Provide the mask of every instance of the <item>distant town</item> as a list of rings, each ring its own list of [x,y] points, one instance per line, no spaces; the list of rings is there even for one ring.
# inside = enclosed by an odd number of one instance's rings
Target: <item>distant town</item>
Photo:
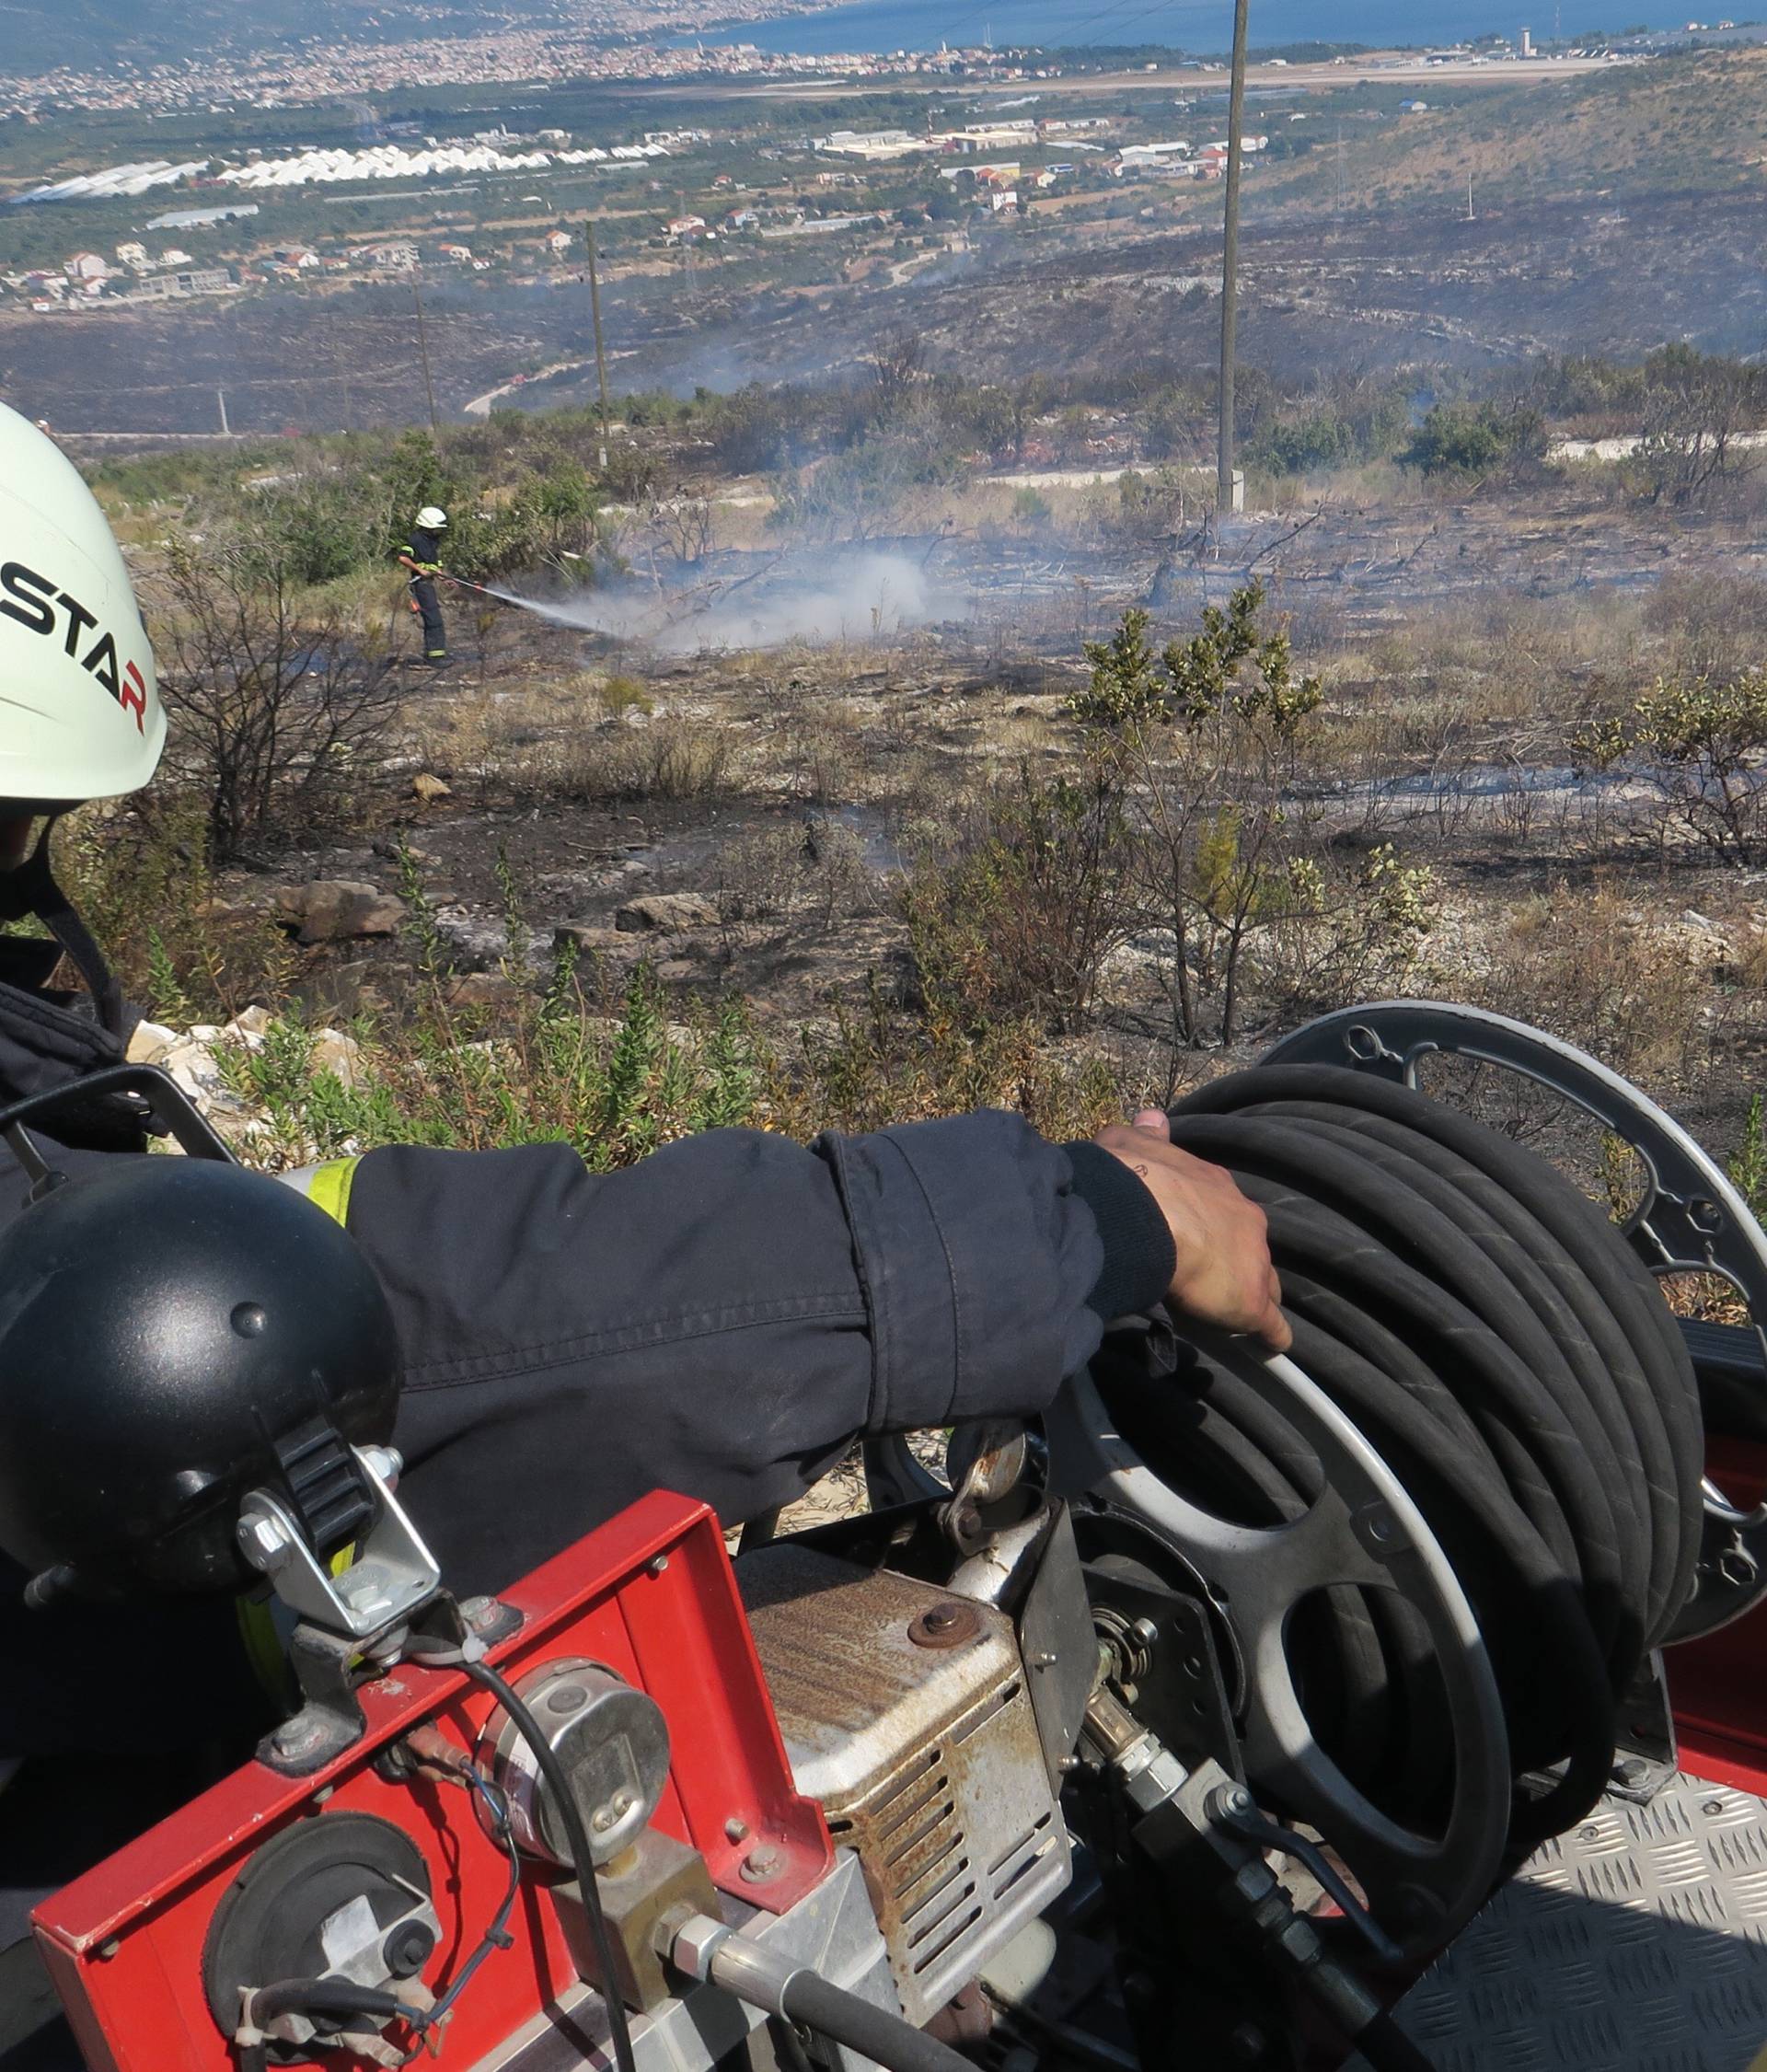
[[[248,137],[255,112],[375,96],[384,102],[405,87],[634,81],[793,76],[905,87],[931,77],[962,90],[1025,85],[1019,106],[1050,103],[1032,113],[940,120],[830,128],[819,134],[722,133],[688,123],[595,138],[560,125],[425,134],[417,120],[372,121],[372,142],[267,147],[248,144],[202,158],[137,158],[15,185],[0,227],[44,213],[95,221],[94,204],[168,203],[110,239],[73,239],[61,254],[0,267],[6,296],[39,314],[110,309],[266,288],[491,274],[527,284],[582,277],[582,238],[555,220],[560,207],[606,209],[611,272],[643,267],[660,248],[848,237],[882,242],[918,229],[931,249],[964,243],[976,219],[1022,217],[1041,203],[1068,210],[1134,183],[1208,181],[1221,177],[1228,156],[1215,63],[1141,66],[1124,76],[1125,106],[1093,113],[1061,90],[1098,80],[1099,67],[979,45],[915,56],[774,57],[739,41],[711,48],[595,44],[537,30],[422,45],[330,46],[248,64],[225,58],[155,70],[128,90],[134,115],[194,108]],[[1525,27],[1517,37],[1439,50],[1292,65],[1274,57],[1257,68],[1265,122],[1243,139],[1249,163],[1305,149],[1306,97],[1357,81],[1573,76],[1638,58],[1617,43],[1539,48]],[[0,84],[0,100],[27,129],[75,110],[125,106],[117,81],[71,75]],[[286,203],[303,198],[347,203],[334,233],[306,206],[294,234]],[[1399,118],[1426,114],[1429,99],[1409,91],[1392,108]],[[1197,84],[1162,100],[1150,91],[1165,76]],[[451,198],[447,208],[421,210],[424,195]]]

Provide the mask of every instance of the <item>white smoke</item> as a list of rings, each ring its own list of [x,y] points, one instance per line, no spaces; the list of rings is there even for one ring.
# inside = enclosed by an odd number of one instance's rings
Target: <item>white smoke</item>
[[[535,598],[499,589],[492,594],[552,621],[646,644],[659,654],[676,654],[709,650],[764,648],[796,641],[820,644],[888,640],[917,625],[966,615],[965,602],[930,580],[924,568],[900,553],[835,549],[822,554],[796,550],[747,577],[714,579],[661,593],[629,583],[597,589],[568,600]]]

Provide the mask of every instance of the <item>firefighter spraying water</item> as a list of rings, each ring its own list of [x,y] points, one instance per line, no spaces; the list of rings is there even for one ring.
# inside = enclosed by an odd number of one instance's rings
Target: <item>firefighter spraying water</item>
[[[407,601],[411,615],[419,621],[426,663],[440,667],[448,662],[445,623],[436,586],[441,584],[494,600],[555,624],[576,628],[583,623],[581,618],[542,602],[491,585],[474,582],[445,570],[440,559],[449,521],[445,509],[428,504],[418,512],[405,549],[395,557],[410,573]]]
[[[447,661],[445,626],[436,589],[436,581],[444,575],[440,559],[443,537],[448,527],[447,514],[436,505],[426,505],[418,512],[405,550],[397,557],[410,573],[408,587],[410,608],[420,620],[426,661],[439,666]]]

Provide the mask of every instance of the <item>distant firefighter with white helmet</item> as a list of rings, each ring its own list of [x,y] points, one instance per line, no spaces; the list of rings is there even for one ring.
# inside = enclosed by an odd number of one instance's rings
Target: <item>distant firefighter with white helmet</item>
[[[447,660],[445,623],[437,595],[436,579],[442,573],[440,558],[442,537],[449,525],[445,511],[431,504],[419,510],[405,550],[398,558],[411,573],[409,585],[410,609],[421,618],[426,661],[438,666]]]

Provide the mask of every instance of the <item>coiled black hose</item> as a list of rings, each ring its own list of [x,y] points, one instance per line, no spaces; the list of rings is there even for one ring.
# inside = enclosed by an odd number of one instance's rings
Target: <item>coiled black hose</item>
[[[1517,1795],[1509,1839],[1518,1852],[1578,1820],[1607,1783],[1618,1700],[1691,1592],[1700,1533],[1701,1427],[1693,1369],[1657,1286],[1612,1223],[1558,1171],[1519,1145],[1401,1084],[1331,1067],[1276,1067],[1233,1074],[1199,1090],[1172,1113],[1173,1142],[1228,1168],[1265,1210],[1299,1364],[1341,1404],[1402,1477],[1452,1560],[1484,1629],[1504,1702],[1516,1777],[1540,1780]],[[1379,1805],[1412,1824],[1425,1824],[1449,1795],[1439,1685],[1415,1617],[1391,1593],[1336,1588],[1304,1602],[1289,1636],[1311,1722],[1322,1745]],[[1242,1383],[1199,1359],[1184,1387],[1106,1369],[1101,1376],[1126,1436],[1174,1487],[1246,1523],[1297,1517],[1317,1493],[1320,1469],[1302,1442]]]

